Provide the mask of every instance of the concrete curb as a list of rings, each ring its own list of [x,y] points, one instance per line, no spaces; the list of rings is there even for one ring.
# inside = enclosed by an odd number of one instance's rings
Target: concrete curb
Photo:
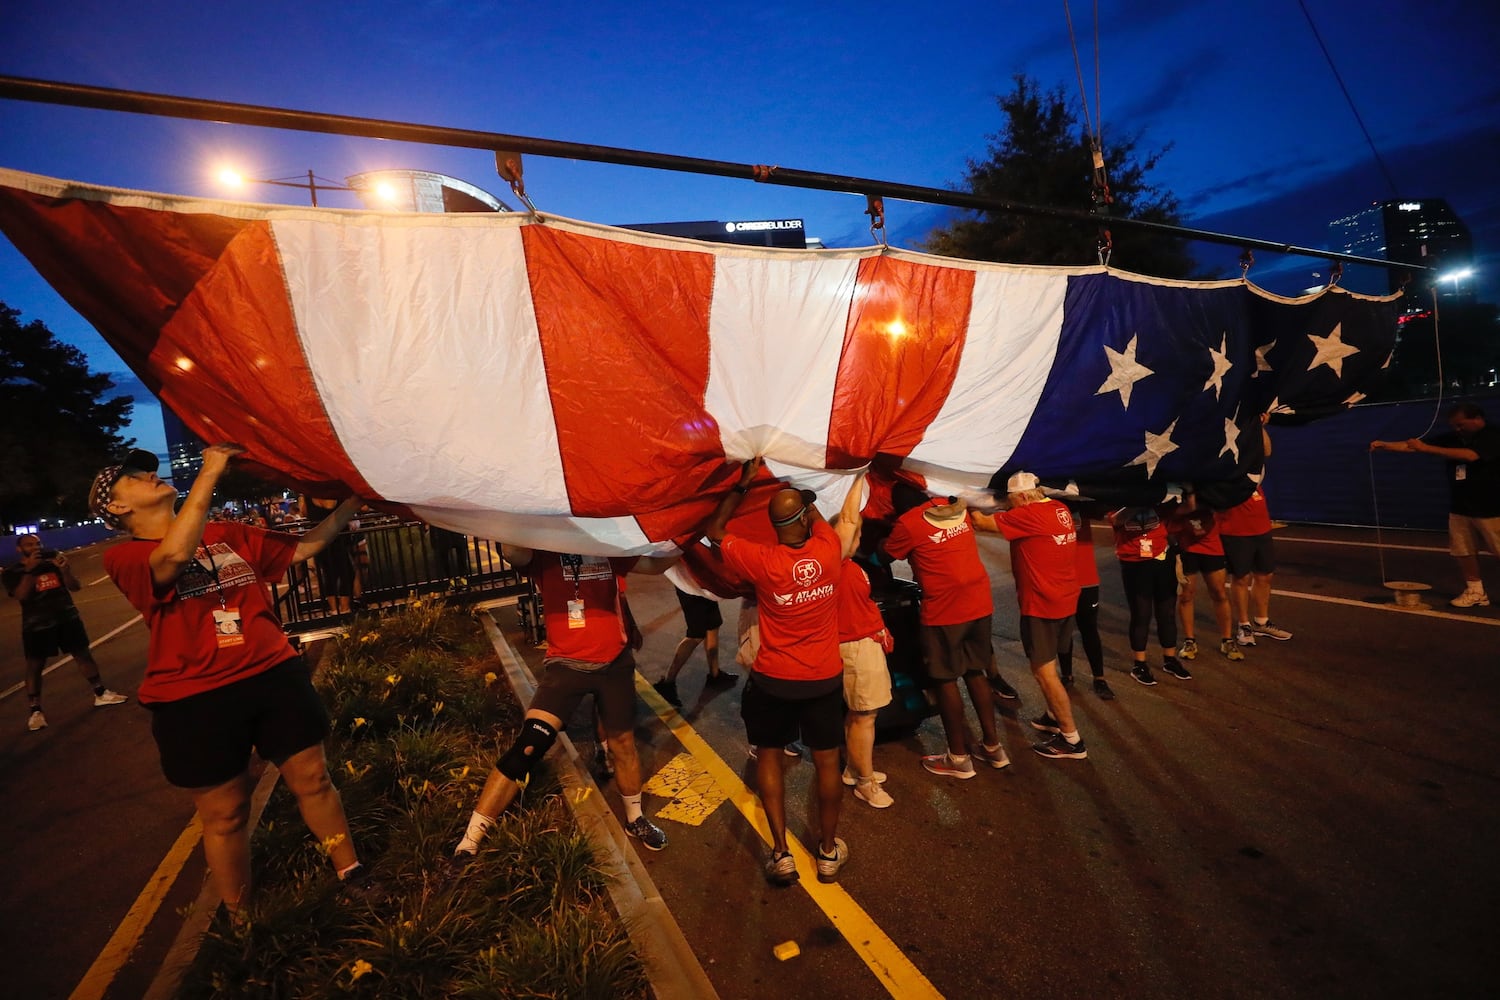
[[[714,988],[617,818],[604,802],[601,792],[567,734],[561,733],[549,757],[566,765],[556,769],[564,796],[608,878],[611,898],[630,938],[645,960],[654,994],[662,1000],[718,1000]],[[534,695],[535,681],[525,663],[504,636],[491,612],[483,623],[519,702],[525,706]]]

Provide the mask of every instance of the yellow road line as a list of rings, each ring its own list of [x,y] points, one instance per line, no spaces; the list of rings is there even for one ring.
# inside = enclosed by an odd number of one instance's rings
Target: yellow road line
[[[196,813],[157,868],[103,949],[70,995],[69,1000],[100,1000],[131,954],[187,860],[195,849],[202,835],[202,828]]]
[[[801,879],[801,885],[893,997],[909,1000],[920,998],[942,999],[942,995],[862,908],[839,885],[816,882],[814,856],[789,832],[786,840],[801,872],[813,877]],[[728,794],[729,801],[740,811],[768,847],[772,844],[771,834],[759,799],[683,717],[664,700],[637,671],[635,678],[637,692],[688,752],[692,753]]]

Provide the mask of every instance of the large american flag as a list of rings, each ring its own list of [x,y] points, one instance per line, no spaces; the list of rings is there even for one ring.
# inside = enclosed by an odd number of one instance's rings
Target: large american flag
[[[1396,328],[1395,301],[1330,290],[1296,299],[1278,298],[1244,281],[1168,282],[1101,267],[1030,267],[951,260],[881,247],[803,252],[705,244],[545,216],[401,214],[262,206],[118,190],[0,170],[0,228],[61,295],[89,320],[144,382],[202,439],[245,444],[249,460],[285,480],[325,494],[341,487],[457,531],[562,551],[621,554],[671,551],[711,509],[741,460],[762,454],[772,473],[817,490],[826,513],[838,509],[853,472],[870,464],[903,469],[940,493],[983,490],[997,473],[1023,468],[1050,480],[1144,485],[1229,478],[1242,471],[1261,412],[1325,412],[1355,403],[1389,360]],[[760,495],[739,515],[748,522],[765,501]]]

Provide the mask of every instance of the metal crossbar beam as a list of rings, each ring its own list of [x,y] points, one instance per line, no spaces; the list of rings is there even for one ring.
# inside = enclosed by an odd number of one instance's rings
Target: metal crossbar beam
[[[882,197],[975,210],[1055,218],[1097,226],[1104,219],[1110,226],[1141,229],[1179,238],[1378,267],[1427,272],[1427,265],[1353,255],[1127,217],[1100,216],[1090,212],[983,197],[964,192],[868,178],[612,147],[474,130],[201,99],[0,75],[0,98],[209,121],[493,151],[504,151],[750,180],[775,185]]]

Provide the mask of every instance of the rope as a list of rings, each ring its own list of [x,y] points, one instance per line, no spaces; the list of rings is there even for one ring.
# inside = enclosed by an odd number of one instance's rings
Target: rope
[[[1381,172],[1395,197],[1400,198],[1399,191],[1391,173],[1374,142],[1357,108],[1351,95],[1340,74],[1304,0],[1298,0],[1299,5],[1322,52],[1359,126]]]

